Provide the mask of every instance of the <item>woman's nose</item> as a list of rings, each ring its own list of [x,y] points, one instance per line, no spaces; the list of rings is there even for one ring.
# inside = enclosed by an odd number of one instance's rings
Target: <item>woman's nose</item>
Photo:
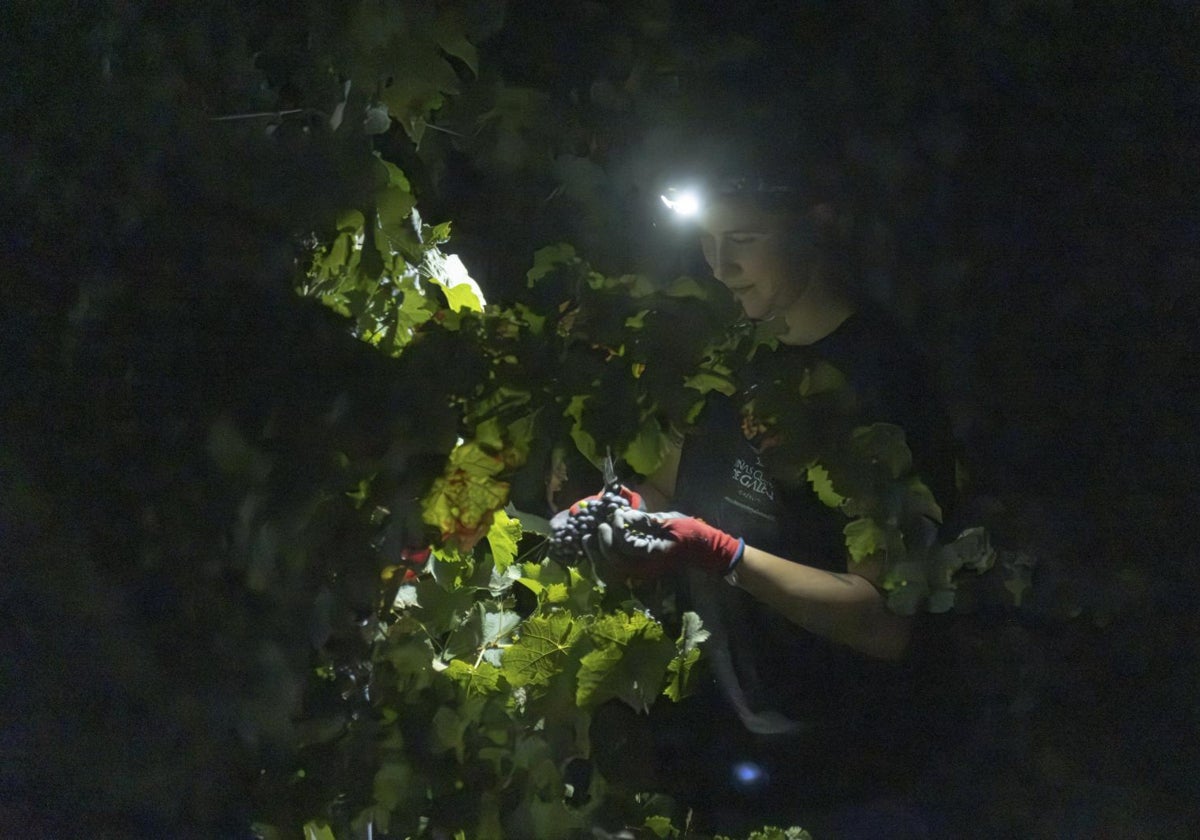
[[[735,261],[731,259],[727,249],[717,246],[714,250],[711,266],[714,277],[718,280],[723,282],[728,278],[736,276],[739,270],[739,266]]]

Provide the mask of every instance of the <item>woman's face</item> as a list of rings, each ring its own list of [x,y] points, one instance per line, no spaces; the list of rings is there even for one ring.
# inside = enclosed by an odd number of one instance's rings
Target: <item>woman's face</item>
[[[794,220],[786,214],[766,213],[747,200],[723,199],[708,206],[700,222],[702,251],[715,277],[731,291],[749,319],[766,320],[783,314],[804,292],[808,270],[803,253],[794,240],[795,229]]]

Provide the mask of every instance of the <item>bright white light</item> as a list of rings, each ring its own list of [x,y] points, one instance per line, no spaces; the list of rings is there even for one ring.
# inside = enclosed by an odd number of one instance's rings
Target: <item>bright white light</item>
[[[700,196],[693,190],[677,191],[671,190],[669,194],[662,195],[661,199],[666,206],[683,217],[693,217],[699,214],[701,207]]]

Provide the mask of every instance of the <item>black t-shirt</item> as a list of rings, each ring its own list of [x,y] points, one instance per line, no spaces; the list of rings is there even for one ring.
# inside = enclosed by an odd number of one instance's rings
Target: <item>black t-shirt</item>
[[[790,487],[773,480],[740,426],[741,398],[712,395],[695,433],[684,442],[673,506],[773,554],[830,571],[846,571],[845,515],[822,504],[806,481]],[[776,366],[808,362],[815,355],[836,367],[856,391],[861,423],[888,422],[904,428],[916,470],[946,510],[951,506],[954,487],[953,438],[922,356],[894,320],[877,307],[865,305],[828,336],[808,347],[779,346],[774,352],[757,354],[754,363],[762,374]],[[753,703],[803,719],[825,718],[855,706],[855,697],[868,704],[871,694],[896,666],[871,660],[804,631],[740,590],[727,588],[721,597],[726,624],[737,625],[728,635],[740,672],[751,675],[744,683]]]

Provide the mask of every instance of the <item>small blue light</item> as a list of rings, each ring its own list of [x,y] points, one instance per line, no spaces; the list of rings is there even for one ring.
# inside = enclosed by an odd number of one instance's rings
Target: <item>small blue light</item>
[[[733,784],[738,789],[747,792],[759,789],[765,786],[769,780],[769,775],[763,767],[755,762],[749,761],[740,761],[732,765],[731,770]]]

